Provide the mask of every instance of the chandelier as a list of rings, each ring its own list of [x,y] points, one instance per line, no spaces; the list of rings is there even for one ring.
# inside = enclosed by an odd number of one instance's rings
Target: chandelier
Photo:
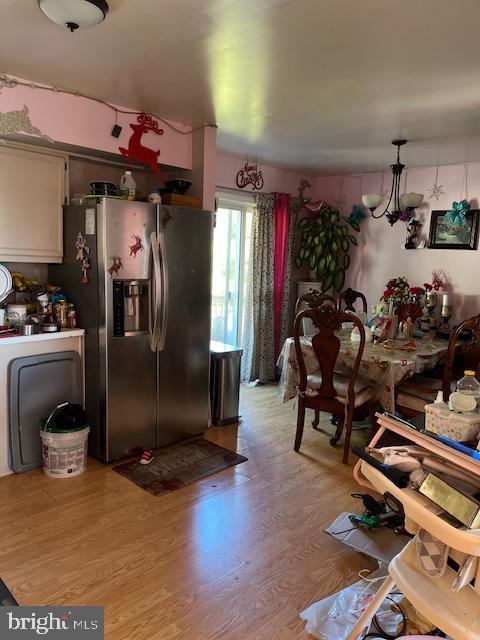
[[[392,227],[399,219],[408,222],[414,217],[414,209],[421,205],[423,201],[423,194],[415,193],[405,193],[400,196],[400,182],[402,173],[405,167],[400,161],[400,148],[407,143],[407,140],[400,139],[398,140],[393,140],[392,144],[397,147],[397,152],[396,163],[389,165],[393,175],[391,191],[389,198],[384,210],[379,215],[375,212],[382,204],[384,200],[383,194],[375,193],[362,195],[362,201],[365,207],[369,209],[374,218],[380,218],[385,216]]]

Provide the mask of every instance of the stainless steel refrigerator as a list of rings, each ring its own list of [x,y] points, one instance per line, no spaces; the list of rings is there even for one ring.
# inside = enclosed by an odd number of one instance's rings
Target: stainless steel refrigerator
[[[59,285],[77,309],[78,326],[86,329],[85,350],[85,403],[91,423],[90,453],[106,462],[198,434],[207,429],[209,413],[209,364],[212,216],[210,212],[104,198],[98,205],[64,207],[64,259],[62,264],[49,266],[49,281]],[[89,268],[82,272],[82,254],[88,255]]]

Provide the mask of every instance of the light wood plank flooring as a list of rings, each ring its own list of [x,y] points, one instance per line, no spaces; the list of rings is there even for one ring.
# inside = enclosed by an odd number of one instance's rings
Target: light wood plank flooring
[[[293,452],[296,413],[292,402],[282,405],[275,385],[242,389],[242,423],[238,426],[211,429],[206,437],[249,458],[247,462],[163,497],[154,497],[112,471],[109,466],[91,460],[86,474],[66,480],[48,479],[41,471],[0,478],[0,575],[21,605],[104,605],[107,638],[113,640],[286,640],[307,638],[297,614],[309,604],[353,582],[358,571],[374,564],[322,532],[341,510],[359,510],[359,503],[348,495],[357,488],[349,468],[341,464],[341,449],[333,450],[328,442],[332,429],[324,415],[325,435],[306,426],[301,453]]]

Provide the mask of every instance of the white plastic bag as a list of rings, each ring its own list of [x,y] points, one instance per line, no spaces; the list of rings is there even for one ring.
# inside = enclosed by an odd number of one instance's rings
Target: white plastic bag
[[[361,580],[346,588],[341,591],[311,605],[300,614],[300,618],[306,622],[305,630],[312,635],[320,640],[345,640],[365,608],[382,583],[380,578],[387,575],[387,570],[382,568],[376,571],[368,577],[367,581]],[[388,617],[388,627],[394,633],[396,626],[401,618],[390,611],[390,602],[386,599],[376,614],[387,622]]]

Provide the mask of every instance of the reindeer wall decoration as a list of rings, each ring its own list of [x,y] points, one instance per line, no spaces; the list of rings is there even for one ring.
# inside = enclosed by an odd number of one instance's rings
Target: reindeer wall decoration
[[[138,161],[146,164],[161,177],[161,174],[157,164],[160,151],[155,151],[141,144],[141,138],[143,134],[152,131],[158,135],[163,135],[164,131],[159,128],[158,122],[154,120],[148,114],[142,113],[137,117],[138,124],[129,124],[133,131],[128,144],[128,148],[118,147],[123,156],[127,158],[129,162]]]

